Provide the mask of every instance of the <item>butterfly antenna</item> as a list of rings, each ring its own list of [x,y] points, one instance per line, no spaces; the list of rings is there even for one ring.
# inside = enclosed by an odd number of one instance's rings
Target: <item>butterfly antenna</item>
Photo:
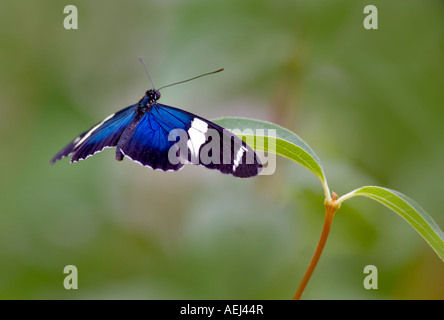
[[[171,84],[164,86],[158,89],[158,90],[175,85],[190,81],[204,76],[220,72],[224,70],[224,68],[221,68],[221,69],[207,73],[203,74],[200,75],[186,80],[181,81]]]
[[[151,77],[147,67],[142,58],[143,57],[139,57],[139,61],[141,62],[145,69],[151,82],[153,89],[154,91],[155,89],[154,83]]]

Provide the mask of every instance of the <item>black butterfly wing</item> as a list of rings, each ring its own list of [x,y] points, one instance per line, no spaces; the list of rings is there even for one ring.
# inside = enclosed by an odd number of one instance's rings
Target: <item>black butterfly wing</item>
[[[131,122],[135,114],[136,105],[132,105],[113,114],[104,119],[104,120],[83,133],[76,138],[58,153],[54,157],[51,161],[52,164],[61,159],[72,154],[71,162],[76,162],[85,159],[94,154],[103,150],[104,148],[116,146],[119,139],[127,125]]]
[[[133,160],[155,169],[170,170],[177,170],[181,168],[185,160],[191,163],[205,166],[206,168],[219,170],[223,173],[245,178],[258,175],[262,167],[260,160],[254,151],[243,141],[229,131],[214,123],[201,117],[180,109],[156,103],[152,107],[150,111],[145,114],[126,145],[122,148],[122,152]]]

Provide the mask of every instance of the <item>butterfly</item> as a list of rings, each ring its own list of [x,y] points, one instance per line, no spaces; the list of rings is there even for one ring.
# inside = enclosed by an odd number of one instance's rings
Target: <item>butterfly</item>
[[[111,115],[77,137],[53,157],[51,164],[71,154],[71,163],[83,160],[106,148],[116,147],[116,160],[121,161],[126,157],[145,166],[166,171],[176,171],[180,169],[187,163],[199,165],[238,177],[244,178],[256,176],[261,172],[262,164],[256,153],[242,140],[228,130],[206,119],[181,109],[157,103],[161,96],[160,91],[155,89],[147,68],[144,65],[153,86],[138,102]],[[180,83],[223,70],[216,71],[173,84]]]

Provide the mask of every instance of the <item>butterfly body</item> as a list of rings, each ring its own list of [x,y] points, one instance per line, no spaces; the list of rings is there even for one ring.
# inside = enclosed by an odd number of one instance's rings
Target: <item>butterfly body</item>
[[[201,117],[180,109],[158,103],[161,96],[159,90],[149,89],[138,102],[113,114],[75,139],[63,149],[52,159],[51,164],[64,157],[72,154],[71,162],[75,162],[85,159],[106,148],[116,147],[116,160],[121,161],[126,157],[145,166],[166,171],[175,171],[181,169],[185,163],[197,164],[238,177],[251,177],[259,174],[262,164],[253,150],[243,141],[227,130]]]
[[[145,113],[151,111],[152,106],[156,103],[158,99],[160,99],[161,93],[157,90],[151,89],[146,92],[145,96],[140,99],[135,110],[136,114],[129,125],[123,132],[117,144],[116,149],[116,160],[121,161],[123,160],[124,156],[122,152],[122,148],[132,136],[135,129]]]

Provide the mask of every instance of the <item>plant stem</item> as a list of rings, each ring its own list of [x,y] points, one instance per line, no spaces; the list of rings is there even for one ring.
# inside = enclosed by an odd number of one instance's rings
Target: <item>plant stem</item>
[[[331,202],[332,200],[330,191],[325,177],[324,176],[324,180],[321,179],[322,186],[324,190],[325,197],[325,201],[327,202]]]
[[[294,296],[293,300],[298,300],[300,299],[307,284],[310,279],[313,272],[318,262],[321,255],[329,234],[335,212],[339,209],[340,205],[334,202],[335,201],[330,201],[326,200],[325,203],[326,211],[323,229],[317,247],[310,263],[303,278],[295,295]]]

